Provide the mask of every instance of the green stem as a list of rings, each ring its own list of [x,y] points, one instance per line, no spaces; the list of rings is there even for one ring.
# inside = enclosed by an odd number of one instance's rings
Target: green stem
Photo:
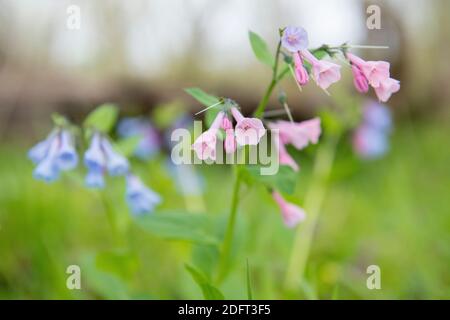
[[[101,192],[100,197],[109,223],[111,227],[111,229],[112,235],[114,240],[117,245],[121,245],[125,242],[117,221],[117,218],[115,213],[106,194],[103,192]]]
[[[328,183],[328,179],[333,165],[337,143],[340,136],[333,136],[319,148],[313,171],[312,182],[305,199],[305,210],[307,213],[307,220],[299,226],[296,232],[293,246],[291,251],[291,255],[285,278],[285,288],[294,290],[298,289],[304,276],[305,269],[309,254],[311,245],[321,208],[326,194]]]
[[[222,249],[218,275],[217,281],[218,283],[222,282],[226,275],[229,263],[229,258],[231,251],[235,225],[238,205],[239,201],[239,192],[242,180],[238,170],[233,190],[233,193],[231,203],[231,207],[227,227],[225,233]]]
[[[258,105],[258,106],[254,113],[254,117],[261,118],[267,105],[270,98],[274,89],[278,82],[283,77],[278,77],[277,73],[278,73],[279,58],[281,51],[281,39],[278,43],[275,58],[274,64],[272,68],[272,77],[271,81],[268,86],[263,97]]]

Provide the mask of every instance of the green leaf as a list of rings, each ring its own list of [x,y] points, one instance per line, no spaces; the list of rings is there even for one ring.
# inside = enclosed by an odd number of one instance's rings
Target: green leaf
[[[205,92],[201,89],[196,87],[190,87],[192,88],[187,88],[186,87],[185,92],[192,96],[192,97],[202,104],[207,107],[219,102],[220,100],[219,98],[213,95],[209,94]]]
[[[277,173],[273,175],[261,175],[260,171],[263,166],[257,165],[248,165],[243,168],[243,176],[245,180],[249,183],[255,182],[259,182],[270,188],[274,188],[288,194],[292,194],[294,192],[297,178],[295,171],[291,167],[284,165],[280,165]]]
[[[138,146],[142,138],[140,135],[135,135],[137,136],[133,136],[125,138],[120,140],[115,143],[115,149],[120,152],[120,153],[126,157],[128,157],[132,155]]]
[[[55,126],[62,127],[64,127],[68,125],[69,123],[69,121],[62,115],[58,113],[53,113],[51,116],[53,122]]]
[[[248,300],[253,300],[252,295],[251,281],[250,276],[250,271],[248,262],[248,258],[247,260],[246,266],[247,276],[247,294]]]
[[[92,128],[103,133],[108,133],[112,129],[116,122],[118,117],[118,107],[113,104],[108,103],[100,106],[93,110],[87,117],[84,122],[84,126],[87,128]]]
[[[130,280],[135,274],[139,264],[139,260],[137,256],[129,251],[125,250],[118,250],[111,250],[107,251],[99,252],[96,257],[96,267],[100,270],[105,272],[112,273],[118,276],[124,280]]]
[[[129,299],[129,290],[125,282],[113,273],[101,270],[97,264],[97,255],[90,253],[82,256],[81,265],[82,275],[85,280],[82,284],[84,290],[93,291],[102,298],[115,300],[120,299]]]
[[[185,266],[186,270],[190,273],[194,281],[198,284],[202,291],[203,295],[206,300],[223,300],[225,299],[223,295],[220,291],[220,290],[213,286],[207,278],[201,273],[193,267],[187,264],[185,264]]]
[[[190,241],[198,243],[211,244],[219,244],[219,239],[210,233],[210,223],[205,214],[195,214],[184,212],[165,212],[137,217],[135,220],[138,226],[150,233],[165,239]]]
[[[269,67],[273,67],[275,60],[268,47],[265,41],[257,34],[251,31],[249,31],[249,38],[251,46],[255,55],[258,60],[264,64],[268,65]]]

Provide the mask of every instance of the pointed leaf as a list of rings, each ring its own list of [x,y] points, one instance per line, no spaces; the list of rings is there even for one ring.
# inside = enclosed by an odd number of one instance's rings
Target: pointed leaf
[[[195,282],[198,284],[202,291],[203,295],[206,300],[223,300],[225,299],[223,295],[220,291],[220,290],[213,286],[205,276],[193,267],[187,264],[185,266],[186,270],[190,273]]]
[[[250,43],[254,53],[258,60],[264,64],[268,65],[269,67],[273,67],[274,63],[275,60],[268,47],[265,41],[257,34],[251,31],[249,31],[249,37]]]

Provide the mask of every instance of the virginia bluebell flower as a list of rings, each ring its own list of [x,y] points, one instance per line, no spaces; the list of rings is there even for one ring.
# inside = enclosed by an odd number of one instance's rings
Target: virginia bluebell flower
[[[68,130],[63,130],[60,134],[60,148],[58,152],[57,162],[59,169],[64,170],[69,170],[73,169],[77,166],[78,162],[78,155],[76,152],[75,145],[72,136]]]
[[[87,174],[85,179],[85,183],[88,188],[98,189],[102,189],[105,185],[104,176],[103,170],[90,169]]]
[[[389,139],[388,137],[391,129],[392,123],[391,115],[389,109],[385,106],[379,103],[371,101],[365,104],[363,112],[363,121],[353,134],[353,146],[354,150],[360,157],[368,159],[378,158],[384,155],[389,150]]]
[[[89,171],[93,171],[102,172],[106,166],[106,156],[102,148],[102,137],[100,133],[95,133],[92,137],[90,146],[86,151],[84,155],[84,162]]]
[[[41,161],[37,165],[37,166],[33,172],[33,175],[36,179],[45,181],[46,182],[51,182],[55,180],[59,177],[59,173],[60,171],[57,164],[57,158],[58,154],[59,142],[58,136],[54,136],[50,141],[47,149],[44,156]]]
[[[132,212],[137,215],[153,212],[155,206],[161,202],[160,196],[142,183],[141,179],[136,176],[132,174],[128,174],[126,178],[126,200]]]
[[[106,169],[111,176],[125,175],[129,170],[129,163],[126,157],[123,156],[115,151],[112,145],[107,138],[98,133],[94,133],[89,147],[84,156],[84,163],[88,170],[88,173],[85,180],[86,186],[93,188],[104,188],[104,176]]]
[[[284,29],[281,39],[281,42],[284,48],[292,53],[295,53],[301,50],[305,50],[308,46],[309,41],[308,40],[308,35],[305,29],[299,27],[289,26]]]
[[[57,129],[52,132],[45,140],[40,142],[30,149],[28,153],[29,158],[37,165],[33,173],[33,175],[36,179],[51,182],[57,179],[59,176],[60,171],[70,170],[76,167],[78,160],[78,156],[75,149],[74,140],[70,131]]]
[[[106,157],[108,171],[111,176],[116,176],[123,175],[127,173],[129,169],[129,163],[127,158],[115,151],[113,147],[107,138],[102,138],[102,147]]]
[[[55,130],[49,134],[45,140],[39,142],[28,151],[28,156],[31,161],[35,164],[37,164],[43,160],[47,154],[48,151],[51,143],[53,139],[57,135],[57,131]]]
[[[148,160],[160,150],[161,144],[159,135],[157,131],[150,122],[142,118],[125,118],[119,122],[117,131],[119,136],[125,138],[135,136],[140,136],[141,138],[139,143],[134,152],[135,156],[143,160]]]

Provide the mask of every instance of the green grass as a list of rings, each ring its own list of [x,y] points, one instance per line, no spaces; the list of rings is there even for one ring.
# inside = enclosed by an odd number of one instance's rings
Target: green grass
[[[253,299],[339,298],[354,299],[450,298],[450,150],[445,139],[450,133],[448,125],[442,120],[414,126],[401,126],[393,133],[391,152],[381,160],[361,163],[351,155],[346,138],[341,142],[329,189],[319,222],[307,268],[307,280],[298,291],[284,292],[282,285],[294,233],[283,226],[276,206],[263,187],[244,188],[242,201],[238,211],[236,239],[232,254],[234,263],[229,277],[219,286],[226,298],[247,299],[247,258],[249,266]],[[145,232],[134,224],[124,203],[124,185],[121,179],[108,180],[109,186],[104,194],[87,190],[81,185],[81,179],[76,173],[48,186],[31,178],[32,166],[26,158],[26,148],[11,143],[0,146],[0,298],[47,299],[131,298],[166,299],[202,298],[202,293],[184,267],[186,263],[195,265],[208,278],[217,258],[215,246],[201,246],[179,241],[169,241]],[[233,181],[230,168],[217,166],[198,169],[205,175],[206,189],[203,201],[219,232],[226,222]],[[161,210],[186,210],[186,200],[177,192],[165,168],[163,157],[149,163],[137,165],[137,172],[165,198]],[[308,182],[314,153],[306,152],[299,157],[302,166],[295,195],[289,198],[302,205]],[[67,290],[65,269],[72,264],[81,265],[82,290]],[[382,290],[367,290],[365,269],[373,263],[381,267]],[[117,239],[112,232],[102,199],[106,201],[117,217],[121,239]]]

